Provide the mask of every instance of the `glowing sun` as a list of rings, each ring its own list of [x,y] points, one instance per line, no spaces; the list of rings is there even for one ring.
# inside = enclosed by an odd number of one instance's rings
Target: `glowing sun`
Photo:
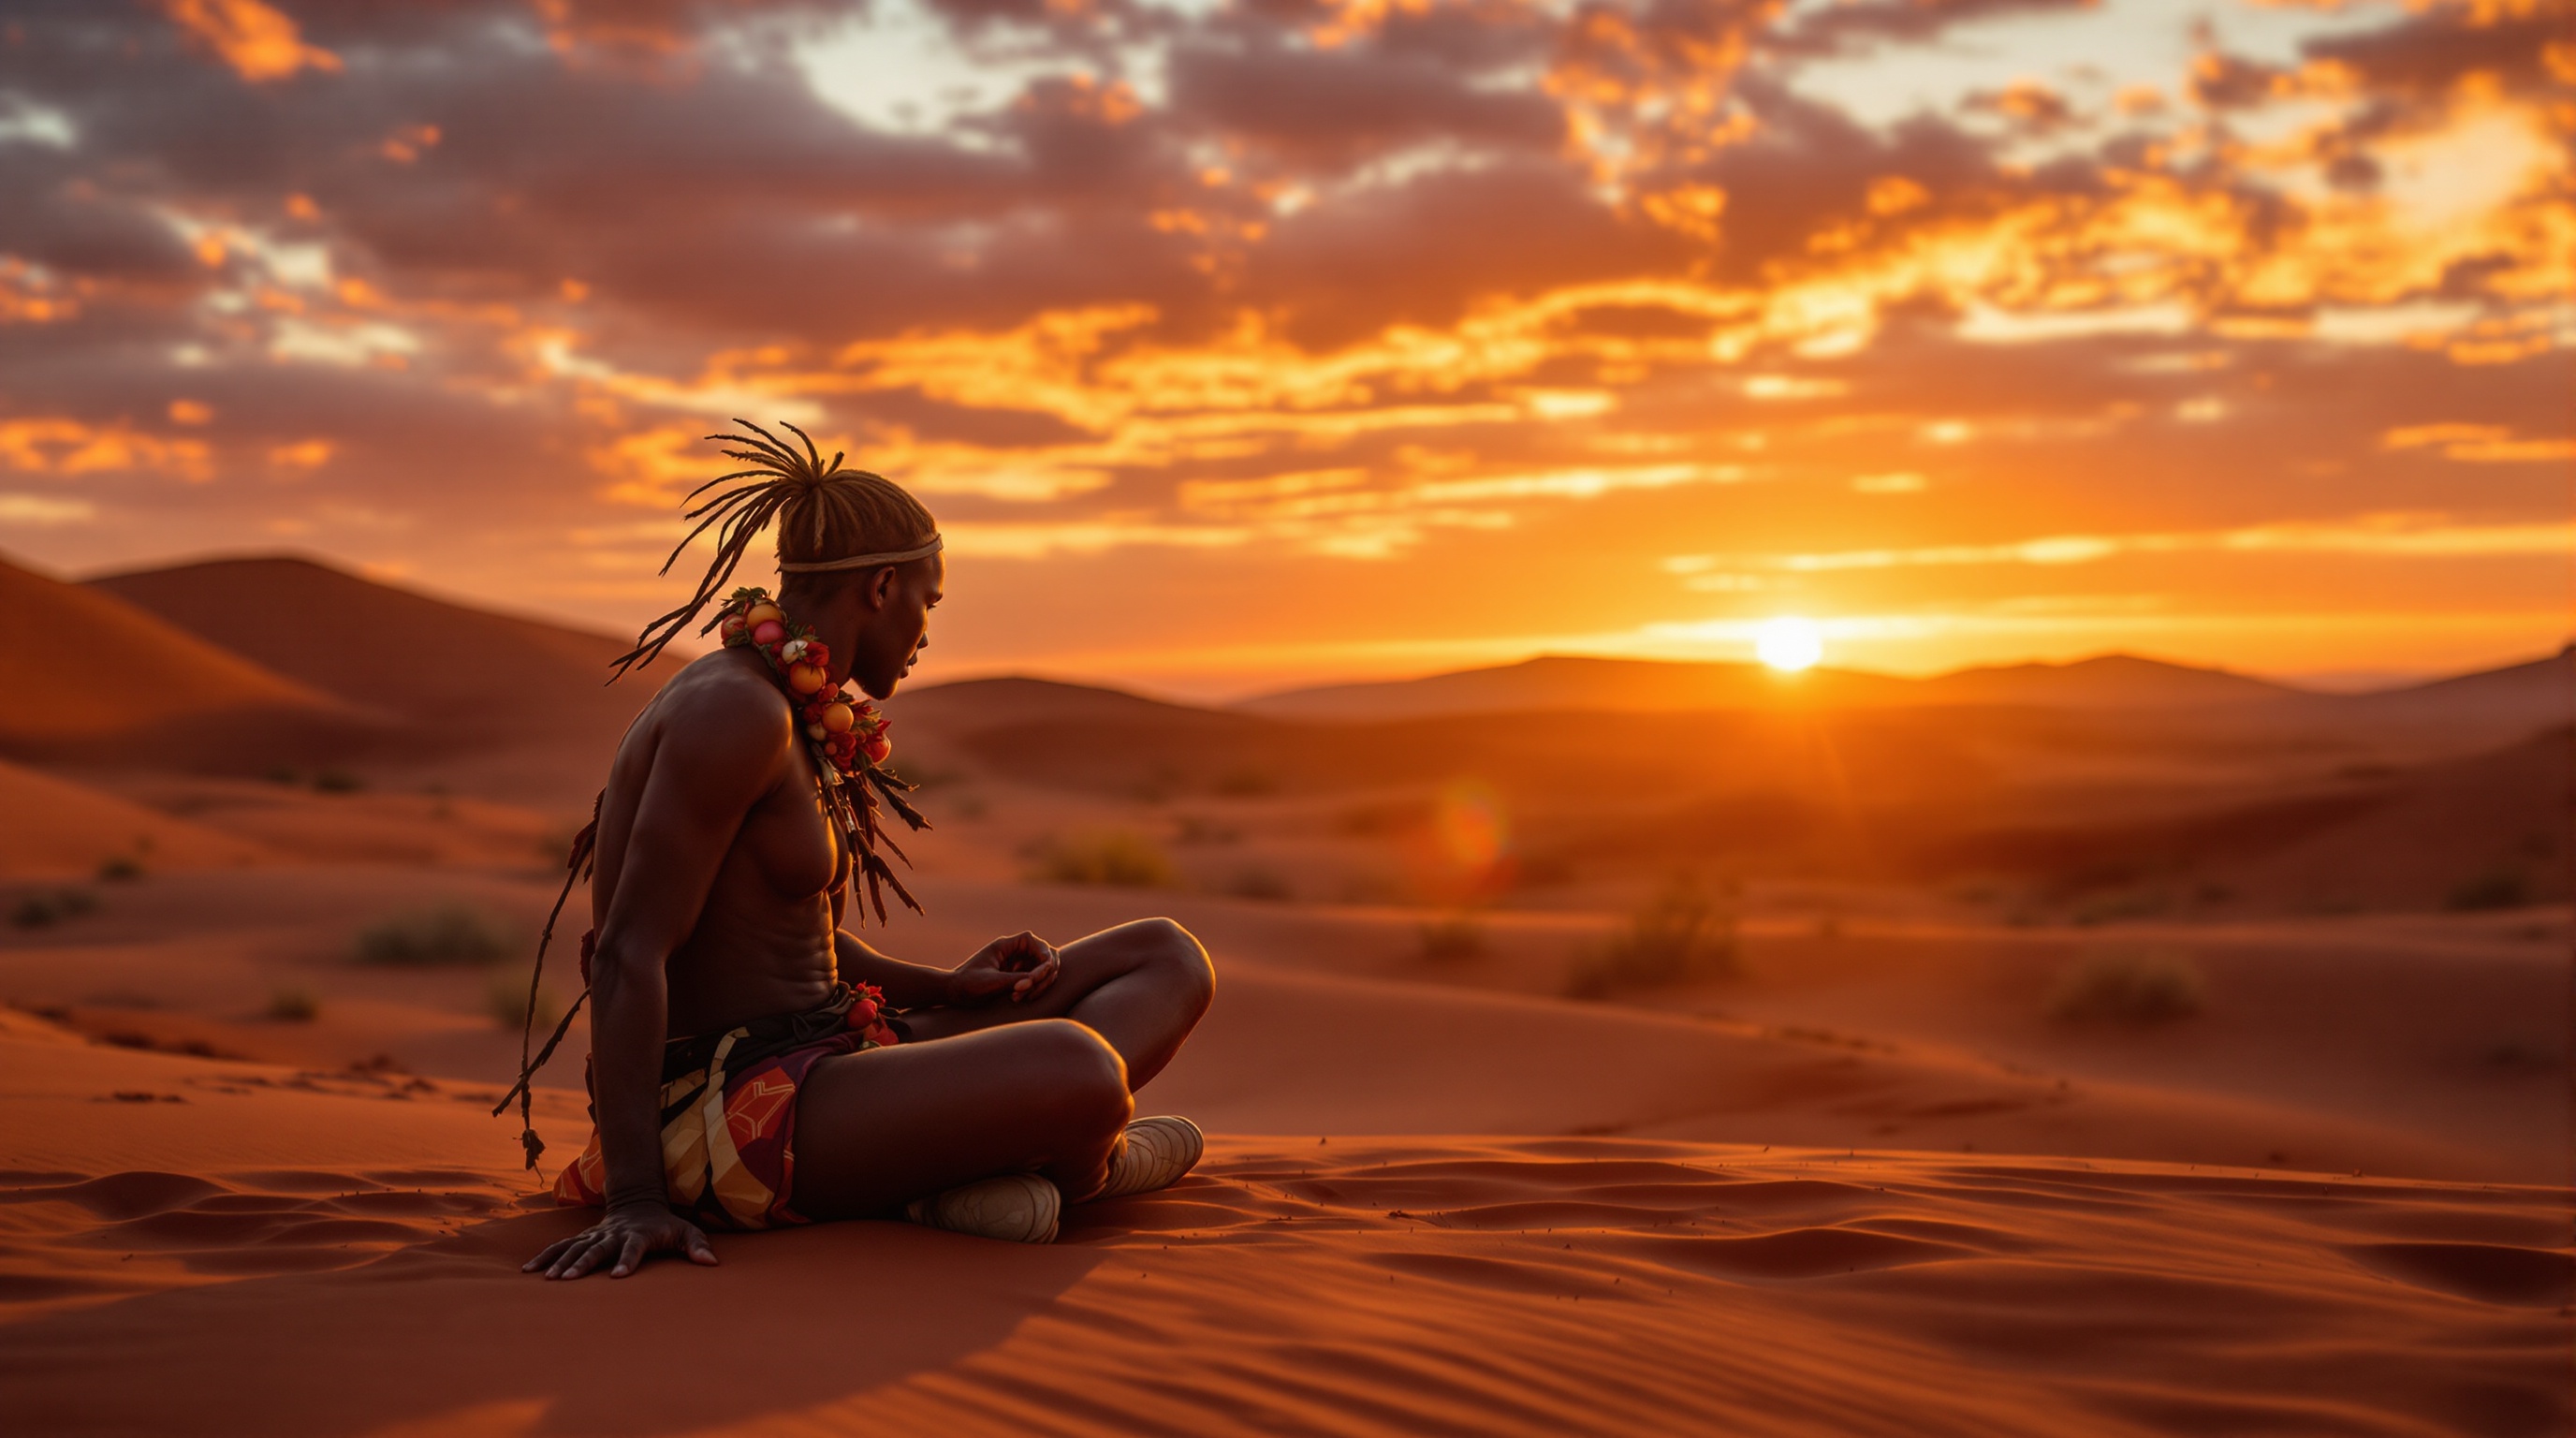
[[[1807,670],[1822,658],[1823,642],[1820,626],[1804,617],[1783,616],[1764,622],[1757,631],[1756,648],[1761,662],[1774,670],[1786,673]]]

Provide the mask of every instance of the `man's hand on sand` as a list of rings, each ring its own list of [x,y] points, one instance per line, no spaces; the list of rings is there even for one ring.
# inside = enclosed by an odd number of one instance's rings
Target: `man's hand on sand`
[[[963,1007],[980,1006],[1005,996],[1015,1004],[1035,998],[1054,983],[1061,969],[1056,949],[1032,933],[1024,932],[992,941],[950,973],[948,1003]]]
[[[556,1242],[522,1267],[524,1272],[543,1271],[548,1279],[578,1279],[612,1258],[611,1278],[630,1276],[655,1252],[682,1252],[695,1264],[714,1266],[718,1261],[704,1233],[661,1202],[611,1209],[600,1221],[579,1235]]]

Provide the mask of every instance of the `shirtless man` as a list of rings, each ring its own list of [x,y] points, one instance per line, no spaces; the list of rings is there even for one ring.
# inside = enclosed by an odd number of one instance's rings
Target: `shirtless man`
[[[1055,1204],[1168,1183],[1198,1157],[1197,1131],[1183,1120],[1148,1120],[1128,1136],[1134,1094],[1171,1060],[1210,1002],[1214,976],[1204,948],[1170,919],[1142,919],[1057,947],[1027,931],[995,940],[951,969],[887,957],[841,928],[850,862],[828,820],[816,765],[785,694],[757,649],[723,648],[688,665],[650,703],[618,748],[598,815],[591,957],[593,1146],[558,1185],[558,1195],[605,1206],[592,1228],[547,1248],[524,1268],[568,1280],[602,1267],[622,1278],[658,1252],[716,1263],[702,1223],[736,1227],[903,1213],[948,1227],[1026,1238],[1053,1237]],[[928,512],[883,478],[837,469],[837,460],[775,482],[784,586],[778,600],[791,625],[809,626],[850,681],[878,700],[891,694],[926,646],[927,613],[941,601],[945,570]],[[853,1037],[867,1011],[832,1015],[855,983],[876,985],[901,1041],[869,1048]],[[791,1047],[785,1059],[736,1075],[709,1044],[724,1034]],[[707,1089],[698,1070],[711,1061],[721,1073],[722,1113],[694,1128]]]

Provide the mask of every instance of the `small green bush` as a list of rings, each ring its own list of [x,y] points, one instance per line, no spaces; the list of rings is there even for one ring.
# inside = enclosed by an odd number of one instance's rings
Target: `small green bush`
[[[1173,842],[1182,845],[1205,845],[1238,843],[1242,837],[1240,831],[1211,821],[1199,815],[1181,815],[1178,820]]]
[[[1688,875],[1676,875],[1661,891],[1635,912],[1626,928],[1598,950],[1579,955],[1569,971],[1565,992],[1570,998],[1601,998],[1620,988],[1644,987],[1695,979],[1735,977],[1741,973],[1733,908]]]
[[[320,1014],[320,1002],[314,994],[303,988],[288,987],[275,990],[266,1009],[266,1016],[273,1021],[300,1023],[312,1022]]]
[[[1261,901],[1288,901],[1294,898],[1293,889],[1283,877],[1268,869],[1252,867],[1239,870],[1228,883],[1226,892],[1233,897]]]
[[[1167,888],[1173,880],[1171,865],[1161,849],[1147,839],[1127,831],[1113,830],[1049,842],[1040,851],[1037,873],[1043,880],[1057,883],[1136,888]]]
[[[503,957],[508,947],[489,918],[467,906],[452,903],[389,918],[361,932],[356,943],[357,958],[363,963],[402,967],[419,967],[494,963]]]
[[[2454,912],[2475,912],[2522,907],[2531,901],[2528,882],[2520,871],[2497,869],[2475,877],[2454,888],[2446,897],[2445,908]]]
[[[94,896],[81,889],[62,889],[46,893],[31,893],[20,896],[12,910],[12,923],[23,928],[40,928],[93,911],[97,906]]]
[[[1265,770],[1248,765],[1232,769],[1217,777],[1212,786],[1213,791],[1220,796],[1233,797],[1260,797],[1275,793],[1279,786],[1276,776]]]
[[[1482,926],[1465,914],[1421,925],[1419,930],[1422,958],[1432,962],[1455,962],[1477,957],[1485,951],[1485,933]]]
[[[487,985],[486,994],[487,1011],[497,1026],[505,1030],[518,1030],[529,1026],[529,983],[524,975],[506,971],[493,974]],[[533,1023],[535,1027],[549,1030],[560,1019],[562,1011],[554,996],[541,988],[538,992]]]
[[[2200,974],[2187,955],[2175,950],[2107,950],[2086,955],[2063,972],[2050,997],[2049,1014],[2060,1022],[2112,1022],[2141,1026],[2170,1022],[2194,1016],[2204,1008],[2204,989]]]

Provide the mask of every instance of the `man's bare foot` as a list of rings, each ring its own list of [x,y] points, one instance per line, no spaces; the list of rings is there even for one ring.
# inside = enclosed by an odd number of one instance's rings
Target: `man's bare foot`
[[[1125,1126],[1121,1144],[1111,1161],[1107,1183],[1092,1199],[1116,1198],[1163,1188],[1187,1174],[1204,1154],[1204,1133],[1190,1120],[1177,1116],[1156,1116],[1134,1121]]]
[[[1056,1239],[1062,1196],[1054,1184],[1039,1175],[1022,1173],[983,1180],[912,1201],[905,1213],[916,1224],[1005,1241],[1049,1243]]]

